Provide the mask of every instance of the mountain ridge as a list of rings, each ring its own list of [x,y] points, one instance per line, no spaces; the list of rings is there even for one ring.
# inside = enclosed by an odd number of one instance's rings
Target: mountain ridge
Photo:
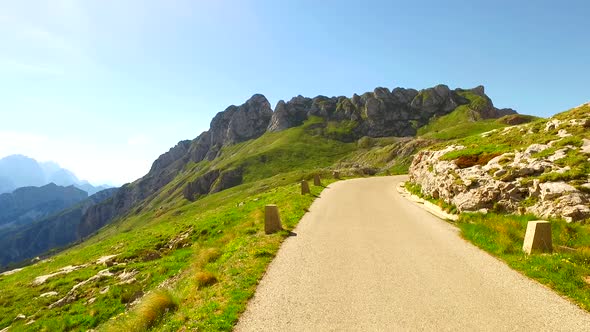
[[[328,124],[327,135],[338,140],[349,141],[365,136],[373,137],[394,136],[402,137],[416,135],[418,128],[428,123],[431,118],[448,114],[460,106],[472,105],[481,118],[498,118],[505,115],[517,114],[513,109],[496,109],[481,85],[471,89],[449,89],[447,85],[440,84],[434,87],[421,90],[398,88],[391,90],[380,87],[360,95],[354,94],[351,98],[318,96],[313,98],[298,96],[287,102],[280,100],[273,111],[266,97],[260,94],[255,94],[240,106],[231,105],[215,115],[210,124],[210,129],[202,133],[192,140],[183,140],[155,160],[147,174],[134,182],[121,187],[110,204],[99,204],[91,209],[84,222],[91,229],[104,226],[115,218],[129,212],[135,204],[146,199],[168,183],[189,163],[196,163],[206,160],[211,161],[216,158],[223,147],[258,137],[267,132],[275,132],[298,126],[311,117],[323,118]]]
[[[13,224],[26,224],[37,219],[45,217],[64,209],[89,197],[86,192],[72,186],[65,187],[56,185],[52,183],[41,187],[25,187],[19,188],[11,193],[0,194],[0,227],[8,227]]]
[[[69,245],[84,238],[84,234],[81,230],[80,222],[85,212],[92,206],[98,204],[111,197],[117,190],[117,188],[109,188],[101,191],[84,199],[63,206],[63,208],[53,210],[27,223],[19,224],[9,228],[0,226],[0,269],[10,263],[17,263],[45,253],[53,249]],[[71,190],[80,190],[70,186]]]

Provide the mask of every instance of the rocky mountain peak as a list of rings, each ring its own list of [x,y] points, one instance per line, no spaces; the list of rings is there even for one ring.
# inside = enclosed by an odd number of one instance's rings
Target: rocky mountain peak
[[[474,88],[470,89],[470,91],[477,95],[481,96],[482,97],[488,97],[485,94],[485,89],[483,85],[480,85]]]
[[[428,123],[433,117],[446,115],[461,105],[469,104],[469,100],[461,96],[460,92],[469,91],[459,89],[451,90],[446,84],[418,91],[414,89],[378,87],[372,91],[350,97],[340,96],[336,97],[318,96],[310,98],[299,95],[287,101],[280,100],[273,111],[267,98],[260,94],[255,94],[241,105],[232,105],[215,115],[210,124],[210,128],[191,141],[182,141],[158,158],[147,175],[131,184],[122,187],[110,201],[93,207],[86,214],[84,223],[90,230],[95,226],[103,225],[116,216],[124,214],[136,204],[152,195],[171,181],[184,167],[188,162],[197,162],[216,159],[222,147],[260,137],[267,131],[274,132],[298,126],[312,116],[322,117],[328,122],[345,124],[352,131],[339,139],[352,140],[365,136],[375,137],[392,136],[414,136],[418,128]],[[238,169],[234,172],[218,172],[210,174],[211,181],[194,182],[186,194],[192,196],[211,190],[218,190],[210,182],[220,178],[221,186],[232,184],[240,178],[241,174]],[[501,113],[489,103],[490,117]],[[472,93],[485,96],[483,87],[476,87]]]

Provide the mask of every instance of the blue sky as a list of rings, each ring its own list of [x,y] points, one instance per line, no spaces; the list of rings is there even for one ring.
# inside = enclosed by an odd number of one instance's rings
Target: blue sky
[[[590,6],[583,1],[452,1],[183,1],[115,0],[93,1],[57,0],[0,0],[0,157],[18,152],[43,161],[53,160],[91,182],[120,184],[136,179],[148,171],[152,161],[182,139],[191,139],[208,128],[211,117],[231,104],[240,104],[255,93],[263,93],[274,106],[278,100],[298,95],[349,95],[373,90],[376,86],[425,88],[441,83],[454,87],[470,88],[482,83],[497,107],[512,107],[522,113],[546,116],[590,101]]]

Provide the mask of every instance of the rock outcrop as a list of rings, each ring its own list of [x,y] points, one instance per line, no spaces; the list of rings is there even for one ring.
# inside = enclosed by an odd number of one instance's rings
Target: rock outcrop
[[[584,119],[574,119],[567,121],[552,119],[544,125],[524,125],[505,129],[496,133],[501,136],[520,135],[524,138],[535,137],[556,138],[545,144],[536,143],[510,152],[473,155],[464,155],[451,159],[447,158],[449,152],[459,152],[467,147],[459,145],[452,145],[440,150],[424,150],[415,155],[410,170],[410,180],[421,185],[421,189],[423,194],[455,205],[459,211],[477,211],[498,210],[513,213],[530,213],[542,218],[563,218],[568,221],[579,221],[590,217],[590,178],[586,168],[590,165],[589,151],[585,151],[586,138],[574,139],[568,131],[583,133]],[[482,140],[489,134],[483,134]]]
[[[505,115],[516,113],[510,109],[498,109],[494,107],[492,101],[485,94],[482,85],[470,90],[457,89],[451,90],[445,85],[438,85],[434,87],[419,91],[412,89],[396,88],[391,91],[386,88],[380,87],[359,96],[355,94],[350,98],[344,97],[330,97],[320,96],[313,98],[298,96],[287,102],[281,100],[277,104],[268,127],[268,131],[279,131],[300,125],[311,116],[318,116],[331,121],[351,121],[356,123],[354,130],[354,138],[365,136],[373,137],[394,136],[402,137],[415,135],[418,128],[428,123],[432,117],[445,115],[451,112],[461,105],[469,104],[470,100],[460,95],[466,91],[481,97],[483,101],[477,110],[482,118],[498,118]]]
[[[242,170],[238,168],[222,172],[215,170],[209,172],[198,178],[194,181],[187,183],[183,190],[183,194],[186,199],[192,201],[200,196],[221,191],[238,185],[242,183]]]

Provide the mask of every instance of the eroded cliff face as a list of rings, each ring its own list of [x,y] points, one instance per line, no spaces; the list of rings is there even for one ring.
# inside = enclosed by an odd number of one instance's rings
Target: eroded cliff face
[[[569,221],[579,221],[590,217],[590,186],[588,173],[590,164],[590,139],[587,138],[590,125],[590,113],[578,112],[575,117],[556,119],[513,127],[508,127],[503,130],[481,135],[481,144],[501,144],[503,137],[508,141],[510,136],[517,141],[540,141],[504,153],[486,152],[469,153],[467,147],[462,145],[452,145],[440,150],[424,150],[415,155],[410,170],[410,181],[419,184],[424,195],[442,199],[446,202],[455,205],[459,211],[476,211],[499,210],[514,213],[530,213],[543,218],[563,218]]]
[[[468,104],[470,101],[460,95],[460,91],[467,91],[485,97],[486,102],[484,106],[489,117],[497,117],[506,113],[515,113],[511,110],[502,111],[495,108],[484,92],[483,87],[467,90],[457,89],[452,91],[445,85],[438,86],[420,91],[412,89],[396,88],[391,91],[386,88],[377,88],[373,91],[358,95],[354,94],[351,98],[318,96],[314,98],[298,96],[287,102],[278,101],[274,113],[264,95],[256,94],[240,106],[230,106],[215,116],[211,121],[210,128],[191,141],[182,141],[158,158],[153,164],[148,174],[131,184],[123,186],[112,199],[89,209],[84,216],[82,234],[88,234],[130,211],[133,206],[147,199],[171,181],[188,163],[215,159],[224,146],[242,142],[259,137],[268,131],[279,131],[300,125],[311,116],[318,116],[330,121],[340,122],[347,121],[353,129],[351,139],[367,136],[371,137],[394,136],[415,136],[417,128],[427,123],[432,117],[445,115],[453,111],[457,106]],[[217,173],[205,174],[202,179],[197,179],[185,187],[185,197],[192,199],[201,195],[229,188],[241,183],[241,170],[217,170]]]

